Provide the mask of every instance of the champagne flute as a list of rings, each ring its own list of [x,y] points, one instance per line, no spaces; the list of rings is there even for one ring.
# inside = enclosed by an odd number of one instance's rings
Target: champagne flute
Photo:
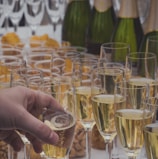
[[[44,14],[44,2],[41,0],[27,0],[26,3],[25,8],[25,12],[24,12],[26,19],[27,22],[31,28],[32,32],[32,35],[35,35],[36,34],[37,26],[40,25],[41,22]]]
[[[117,132],[118,137],[120,141],[121,146],[123,147],[128,157],[128,159],[136,159],[136,158],[140,152],[144,144],[143,131],[143,127],[148,124],[152,123],[153,118],[153,112],[149,109],[146,106],[147,97],[148,93],[148,89],[147,85],[142,86],[134,85],[131,83],[127,81],[123,81],[123,82],[116,83],[115,96],[115,108],[114,106],[115,113],[115,124]]]
[[[76,58],[73,62],[73,67],[72,80],[75,93],[76,107],[77,114],[77,118],[83,126],[85,130],[86,136],[86,158],[90,159],[91,157],[91,145],[90,141],[91,133],[92,128],[95,123],[93,116],[92,108],[91,99],[92,94],[98,94],[100,90],[99,89],[95,89],[92,93],[91,88],[91,74],[93,69],[97,67],[97,60],[92,59],[88,58]]]
[[[14,32],[17,32],[17,29],[20,21],[24,12],[24,4],[25,4],[24,0],[17,0],[13,2],[13,8],[9,16],[10,19],[14,26]]]
[[[56,25],[58,24],[62,24],[62,23],[64,16],[66,5],[66,0],[46,0],[45,2],[46,10],[51,20],[53,27],[53,32],[57,31],[56,30]]]
[[[98,67],[105,67],[106,68],[107,67],[118,68],[124,72],[124,76],[125,80],[128,80],[131,76],[131,72],[130,68],[131,68],[129,65],[129,64],[124,65],[124,64],[117,62],[107,62],[106,59],[99,59],[98,63]]]
[[[144,139],[145,145],[146,155],[148,159],[154,159],[158,158],[158,153],[157,149],[158,141],[158,124],[156,123],[151,123],[153,124],[149,124],[144,127],[143,131],[144,135]]]
[[[151,52],[155,54],[156,56],[157,62],[158,60],[158,35],[151,35],[147,38],[146,47],[146,52]]]
[[[148,159],[151,159],[158,158],[157,143],[158,145],[157,137],[158,139],[158,123],[157,119],[158,115],[157,116],[158,104],[158,97],[156,96],[154,97],[149,97],[146,103],[147,107],[149,107],[149,109],[153,111],[153,123],[151,124],[146,125],[143,130],[144,139],[145,147],[145,152]]]
[[[100,52],[100,59],[101,59],[105,58],[107,62],[116,62],[120,63],[125,64],[125,59],[124,57],[130,53],[130,45],[128,43],[118,42],[111,42],[109,43],[104,43],[101,45]]]
[[[4,11],[3,2],[4,1],[0,1],[0,26],[1,28],[5,19]]]
[[[14,2],[13,0],[1,0],[1,1],[3,4],[4,9],[5,21],[5,25],[6,33],[8,31],[9,23],[9,16],[12,10]]]
[[[42,91],[51,95],[63,106],[65,111],[63,112],[55,112],[52,110],[46,110],[46,113],[43,114],[43,118],[44,122],[45,123],[53,129],[59,136],[59,142],[55,145],[44,144],[43,146],[44,158],[47,159],[59,158],[58,159],[68,158],[69,152],[70,151],[73,140],[75,130],[76,120],[75,108],[74,101],[70,101],[69,96],[69,91],[71,91],[71,82],[70,78],[68,78],[61,76],[58,80],[48,81],[43,85],[43,87]],[[70,107],[70,103],[72,104]],[[59,123],[55,122],[59,121]]]
[[[127,65],[129,64],[131,72],[131,76],[129,80],[132,83],[138,86],[138,85],[141,86],[148,84],[152,84],[157,78],[157,64],[156,55],[154,53],[146,52],[134,52],[127,55],[126,60]]]
[[[118,68],[110,67],[100,67],[96,69],[95,68],[93,72],[92,83],[92,93],[93,91],[93,89],[100,88],[101,90],[99,94],[95,95],[93,93],[92,99],[92,108],[95,121],[98,129],[101,135],[104,139],[106,146],[106,157],[107,155],[109,159],[113,158],[112,157],[111,145],[113,141],[117,134],[116,131],[114,119],[114,93],[115,83],[123,80],[123,71]]]
[[[22,60],[15,56],[7,56],[1,55],[0,58],[0,87],[3,88],[4,88],[4,86],[6,87],[10,87],[12,78],[12,71],[13,71],[23,66],[23,64]]]

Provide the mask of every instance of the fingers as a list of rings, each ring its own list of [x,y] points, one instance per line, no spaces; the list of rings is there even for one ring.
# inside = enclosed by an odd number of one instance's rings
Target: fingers
[[[6,142],[6,143],[11,145],[15,151],[20,151],[21,149],[24,145],[24,144],[20,136],[16,131],[12,130],[8,130],[4,131],[0,131],[0,139]]]
[[[64,111],[64,108],[50,95],[44,94],[46,93],[40,92],[38,90],[37,95],[36,102],[41,105],[43,106],[41,107],[46,107],[52,109],[56,111]]]
[[[25,124],[21,123],[20,128],[24,129],[22,130],[29,133],[33,136],[43,141],[43,142],[55,145],[58,141],[59,138],[57,134],[53,131],[46,125],[41,121],[36,118],[27,112],[26,113],[25,118],[23,119],[25,122]]]
[[[38,140],[38,139],[27,133],[25,135],[31,143],[36,153],[41,153],[42,151],[42,146],[41,141]]]

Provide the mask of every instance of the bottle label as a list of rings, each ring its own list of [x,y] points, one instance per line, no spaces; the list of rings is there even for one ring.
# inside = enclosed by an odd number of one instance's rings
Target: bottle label
[[[112,4],[111,0],[95,0],[94,2],[94,6],[98,12],[103,12],[110,8],[112,5]]]

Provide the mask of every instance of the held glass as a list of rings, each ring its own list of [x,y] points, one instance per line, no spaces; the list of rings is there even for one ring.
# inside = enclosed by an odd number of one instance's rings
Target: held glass
[[[71,90],[71,81],[65,77],[61,77],[57,80],[59,81],[52,80],[54,81],[46,81],[46,82],[43,86],[43,87],[42,91],[53,96],[63,107],[65,111],[63,112],[56,112],[52,110],[46,110],[43,114],[43,120],[45,124],[46,124],[56,132],[59,136],[59,141],[56,145],[44,144],[43,147],[44,158],[47,159],[51,159],[56,158],[61,159],[68,158],[71,148],[74,136],[75,130],[76,121],[75,108],[73,97],[69,99],[69,94]]]
[[[136,85],[131,85],[131,83],[127,82],[121,82],[116,84],[115,95],[115,108],[114,106],[115,114],[115,124],[118,136],[120,143],[127,155],[129,159],[136,159],[136,158],[140,152],[144,144],[143,131],[143,127],[148,124],[152,123],[152,121],[153,111],[148,108],[145,103],[147,99],[147,95],[148,91],[147,86],[144,86],[140,87]]]
[[[43,146],[43,150],[46,156],[47,156],[46,159],[51,159],[55,158],[62,159],[66,158],[70,150],[71,145],[72,143],[75,130],[75,126],[76,122],[74,115],[73,115],[69,112],[55,112],[52,110],[47,110],[45,114],[44,112],[43,119],[44,123],[47,125],[58,134],[59,138],[59,139],[58,143],[54,146],[53,145],[45,144]]]

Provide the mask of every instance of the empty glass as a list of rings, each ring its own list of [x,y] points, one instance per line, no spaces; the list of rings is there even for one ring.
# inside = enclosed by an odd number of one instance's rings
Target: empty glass
[[[14,26],[14,32],[17,32],[17,29],[20,21],[24,13],[24,7],[25,1],[23,0],[17,0],[13,2],[13,7],[10,14],[9,13],[9,17]]]
[[[124,64],[125,64],[126,54],[127,56],[130,52],[130,45],[128,43],[116,42],[112,42],[110,43],[104,43],[101,45],[100,52],[100,59],[101,59],[105,58],[107,62],[118,62]]]
[[[53,27],[53,32],[57,31],[56,30],[56,26],[59,24],[63,24],[62,23],[64,16],[66,5],[66,0],[45,0],[46,10],[51,20]]]
[[[136,85],[142,86],[148,83],[148,84],[154,82],[157,78],[157,64],[156,55],[154,53],[144,52],[134,52],[136,53],[131,53],[127,55],[126,60],[127,65],[129,65],[131,72],[130,82]]]
[[[147,38],[146,46],[146,50],[147,52],[151,52],[155,54],[157,59],[157,63],[158,61],[158,35],[152,35]]]
[[[37,28],[41,23],[44,13],[44,2],[41,0],[27,0],[26,2],[25,9],[25,13],[24,11],[26,19],[26,20],[30,27],[31,27],[32,35],[35,35],[37,30]]]

